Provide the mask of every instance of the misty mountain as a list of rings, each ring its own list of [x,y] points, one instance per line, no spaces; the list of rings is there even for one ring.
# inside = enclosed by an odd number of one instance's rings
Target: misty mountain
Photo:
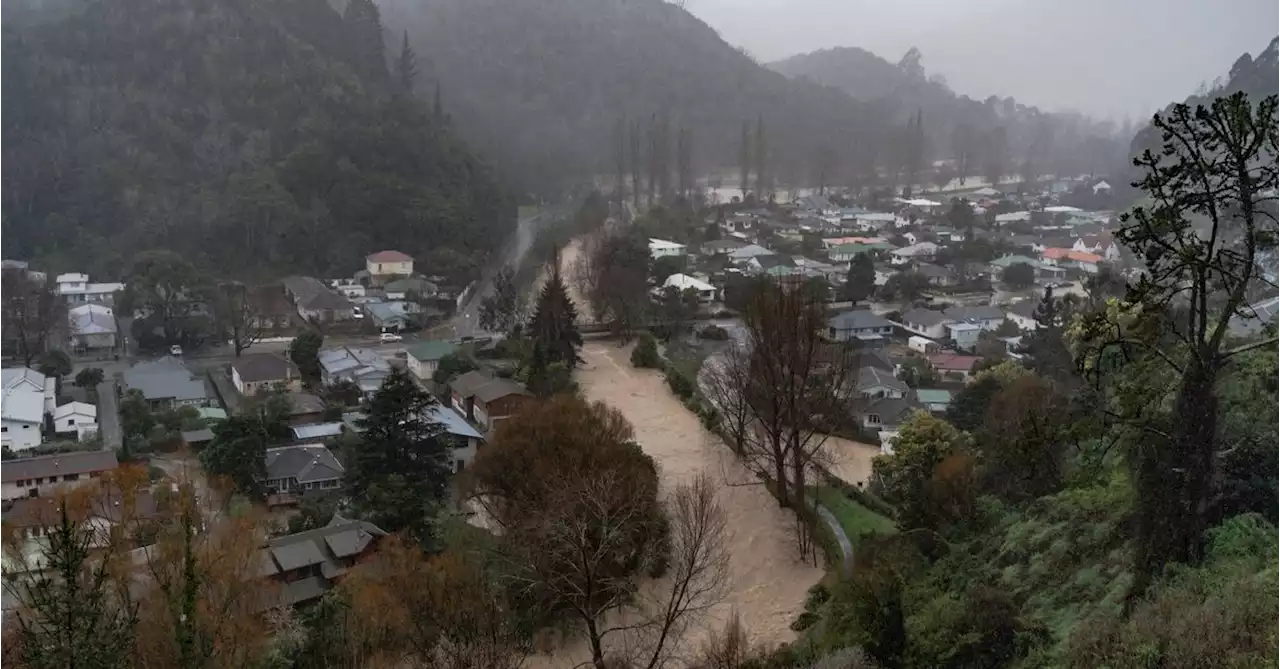
[[[230,272],[321,272],[356,269],[367,252],[392,247],[418,256],[445,247],[478,256],[497,246],[514,224],[514,208],[488,169],[427,105],[394,91],[382,63],[375,25],[369,31],[345,19],[322,0],[130,0],[42,2],[24,4],[25,13],[5,14],[3,50],[4,249],[7,257],[27,257],[55,271],[87,271],[105,277],[117,276],[137,250],[167,247],[204,266]],[[360,48],[375,53],[373,70],[362,66]]]
[[[1111,165],[1131,132],[1117,129],[1111,122],[1096,122],[1078,113],[1046,112],[1008,97],[990,96],[980,101],[951,91],[942,75],[927,76],[921,51],[913,47],[897,65],[859,47],[838,47],[797,55],[768,65],[771,69],[786,75],[838,88],[862,103],[881,107],[895,122],[902,123],[918,112],[922,115],[931,157],[935,159],[956,158],[963,154],[977,154],[1003,144],[1003,160],[1010,174],[1020,172],[1022,164],[1030,162],[1042,172],[1066,174],[1093,173]]]
[[[442,103],[461,132],[495,158],[534,183],[610,170],[611,129],[621,116],[647,121],[654,113],[668,113],[674,126],[688,126],[694,144],[696,169],[735,165],[742,122],[763,118],[778,173],[819,146],[846,142],[856,133],[876,136],[882,120],[841,92],[814,83],[793,80],[763,67],[719,37],[713,29],[676,5],[656,0],[379,0],[394,52],[406,30],[424,75],[419,94],[432,97],[434,81],[440,82]]]

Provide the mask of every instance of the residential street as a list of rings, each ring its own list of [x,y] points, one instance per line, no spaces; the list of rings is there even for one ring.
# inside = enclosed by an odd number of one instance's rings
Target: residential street
[[[122,445],[122,436],[119,417],[119,405],[117,395],[117,382],[113,376],[109,375],[97,386],[99,431],[102,437],[102,446],[104,450],[118,450]]]

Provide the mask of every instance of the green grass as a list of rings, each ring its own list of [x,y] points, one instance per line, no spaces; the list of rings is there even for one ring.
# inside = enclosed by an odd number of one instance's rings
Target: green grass
[[[867,533],[884,534],[892,534],[898,530],[892,520],[874,512],[846,496],[837,489],[826,485],[816,488],[817,499],[832,512],[855,547],[862,536]]]

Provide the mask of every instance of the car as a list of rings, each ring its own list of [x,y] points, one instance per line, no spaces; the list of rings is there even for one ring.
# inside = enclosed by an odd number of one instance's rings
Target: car
[[[351,307],[351,317],[357,320],[360,320],[364,318],[364,312],[360,311],[360,307]]]
[[[183,356],[183,351],[181,345],[172,345],[169,349],[169,354],[173,356]]]
[[[401,342],[403,338],[399,334],[388,332],[384,332],[380,334],[379,339],[381,343],[392,343]]]

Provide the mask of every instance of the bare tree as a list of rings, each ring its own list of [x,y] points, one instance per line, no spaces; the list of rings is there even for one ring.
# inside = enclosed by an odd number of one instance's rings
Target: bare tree
[[[3,271],[3,321],[0,325],[5,332],[4,338],[13,342],[15,353],[25,366],[31,367],[33,362],[48,349],[51,336],[66,311],[61,300],[47,283],[36,278],[22,268]]]
[[[218,285],[214,294],[213,306],[215,318],[221,331],[228,337],[234,349],[235,356],[239,357],[243,351],[262,339],[265,333],[265,327],[251,291],[245,284],[232,281]]]

